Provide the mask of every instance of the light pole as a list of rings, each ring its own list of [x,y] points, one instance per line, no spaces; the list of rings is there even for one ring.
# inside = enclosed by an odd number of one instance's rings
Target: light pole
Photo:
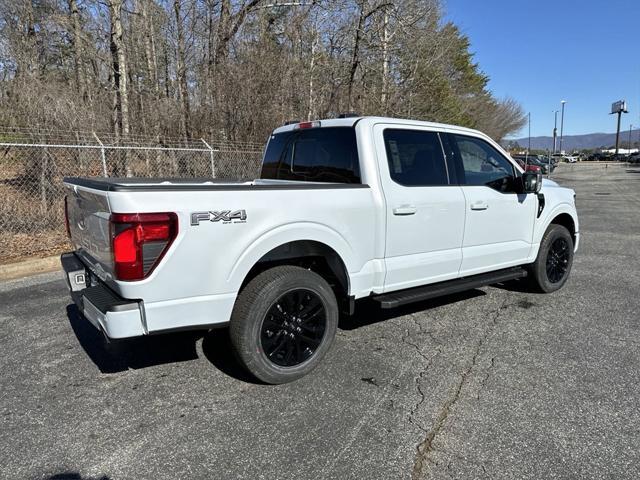
[[[556,154],[557,140],[557,116],[558,110],[554,110],[554,120],[553,139],[553,154]]]
[[[531,145],[531,115],[529,111],[528,116],[528,142],[527,156],[526,158],[528,164],[528,156],[530,155]]]
[[[631,138],[632,128],[632,124],[630,124],[629,128],[628,145],[628,153],[627,151],[628,157],[631,153]]]
[[[563,136],[563,128],[564,112],[566,100],[562,100],[561,103],[561,123],[560,140],[559,147],[561,155],[563,151],[564,150],[562,150]]]

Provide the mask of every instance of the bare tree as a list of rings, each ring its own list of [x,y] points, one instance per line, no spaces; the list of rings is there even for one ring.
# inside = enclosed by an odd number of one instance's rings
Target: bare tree
[[[326,117],[349,110],[364,114],[397,116],[454,123],[480,128],[499,138],[519,128],[523,112],[513,99],[496,99],[487,88],[488,80],[474,60],[467,38],[453,25],[445,21],[440,0],[37,0],[3,0],[0,4],[0,124],[45,125],[63,129],[113,131],[121,138],[138,134],[262,141],[276,125],[288,120]]]
[[[80,97],[86,101],[85,82],[83,70],[84,68],[84,63],[81,44],[82,38],[80,20],[80,15],[78,7],[77,0],[68,0],[69,11],[72,28],[72,32],[71,41],[73,49],[74,65],[76,84]]]
[[[128,136],[130,132],[129,121],[129,104],[128,95],[126,54],[123,39],[123,31],[121,15],[124,0],[108,0],[108,4],[110,16],[110,46],[112,57],[113,71],[114,103],[113,101],[115,123],[114,130],[117,134]]]
[[[187,75],[185,61],[185,47],[183,19],[181,13],[181,0],[174,0],[173,5],[175,14],[177,39],[176,58],[176,77],[179,88],[180,110],[182,133],[186,138],[190,138],[191,134],[190,113],[190,106],[187,82]]]
[[[228,55],[228,47],[229,43],[234,37],[244,22],[247,16],[254,8],[260,4],[263,0],[250,0],[246,3],[243,1],[237,12],[233,13],[231,0],[221,0],[220,14],[218,26],[218,30],[216,52],[214,61],[218,64],[224,61]]]

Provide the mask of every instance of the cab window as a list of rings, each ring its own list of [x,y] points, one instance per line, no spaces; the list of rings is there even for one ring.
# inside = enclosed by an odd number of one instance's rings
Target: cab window
[[[451,136],[455,145],[454,151],[459,164],[458,170],[462,179],[461,184],[473,186],[487,186],[502,192],[514,192],[516,188],[515,171],[513,166],[500,152],[487,142],[479,138],[469,136],[453,134]]]

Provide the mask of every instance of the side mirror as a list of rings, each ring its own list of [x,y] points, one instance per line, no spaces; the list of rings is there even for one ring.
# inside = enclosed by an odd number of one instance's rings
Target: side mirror
[[[526,172],[522,174],[523,190],[524,193],[537,193],[541,190],[542,184],[542,174],[538,172]]]

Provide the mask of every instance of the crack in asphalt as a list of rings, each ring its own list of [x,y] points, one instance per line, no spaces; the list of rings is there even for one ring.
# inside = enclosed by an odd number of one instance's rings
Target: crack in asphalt
[[[428,431],[421,425],[414,420],[414,416],[426,399],[426,395],[422,388],[421,381],[433,363],[433,359],[441,353],[441,342],[436,339],[431,331],[425,331],[422,326],[417,320],[415,315],[411,315],[411,319],[418,329],[417,335],[426,333],[437,345],[435,354],[429,357],[423,352],[424,347],[421,348],[418,344],[409,341],[410,335],[408,327],[405,331],[405,335],[402,339],[402,342],[414,348],[416,352],[426,363],[419,373],[415,378],[416,389],[420,397],[409,413],[408,418],[409,423],[428,435]]]
[[[480,395],[490,377],[490,372],[495,366],[495,357],[490,358],[490,364],[485,375],[485,376],[481,382],[476,397],[478,401],[480,399]]]
[[[493,313],[491,320],[476,344],[471,360],[462,374],[452,396],[447,399],[442,406],[432,429],[428,431],[423,427],[420,428],[427,433],[425,437],[416,447],[416,454],[411,478],[414,480],[419,480],[422,476],[426,464],[429,460],[429,457],[433,450],[433,442],[444,426],[452,409],[460,398],[462,391],[468,380],[477,362],[484,344],[496,327],[498,319],[502,310],[508,308],[507,301],[508,297],[506,297],[500,305]],[[416,408],[413,413],[418,409]]]

